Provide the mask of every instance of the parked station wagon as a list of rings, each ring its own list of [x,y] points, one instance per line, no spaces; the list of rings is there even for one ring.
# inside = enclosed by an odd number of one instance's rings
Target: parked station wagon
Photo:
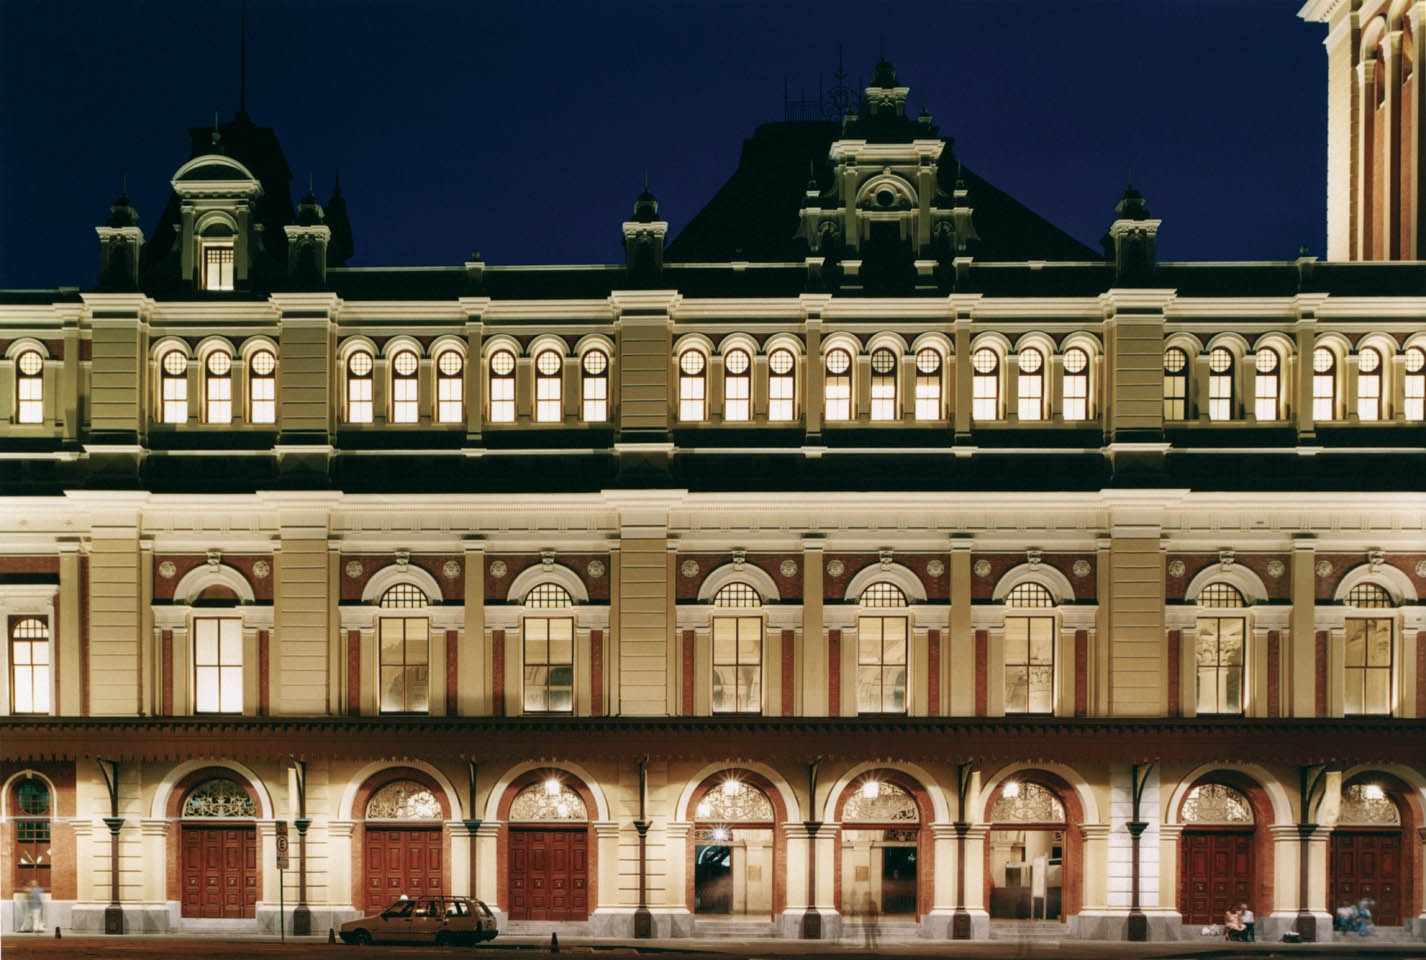
[[[438,897],[424,896],[397,900],[380,913],[347,922],[340,927],[340,935],[345,943],[361,945],[376,942],[431,942],[437,945],[469,944],[491,939],[497,935],[497,920],[482,901],[459,897]]]

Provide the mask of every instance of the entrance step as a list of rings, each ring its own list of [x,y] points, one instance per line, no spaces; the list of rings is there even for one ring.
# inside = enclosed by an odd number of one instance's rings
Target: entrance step
[[[1003,921],[991,920],[989,927],[989,938],[993,940],[1034,941],[1057,941],[1067,939],[1068,933],[1066,925],[1056,921]]]
[[[501,931],[501,936],[514,937],[541,937],[548,938],[553,932],[567,937],[591,937],[593,932],[590,922],[584,921],[545,921],[507,920]]]
[[[913,920],[883,920],[876,924],[876,937],[881,940],[899,941],[917,939],[922,936],[921,925]],[[860,922],[844,919],[842,927],[842,940],[865,940],[865,930]]]
[[[1414,934],[1412,930],[1402,927],[1372,927],[1369,936],[1363,937],[1356,933],[1339,931],[1332,931],[1332,942],[1357,944],[1361,945],[1378,944],[1416,944],[1422,942],[1420,937]]]
[[[261,932],[257,919],[230,919],[185,917],[178,920],[175,932],[182,934],[226,934],[230,935],[253,934]]]
[[[709,919],[695,918],[693,936],[698,938],[741,939],[768,938],[777,936],[775,924],[769,920],[743,919]]]

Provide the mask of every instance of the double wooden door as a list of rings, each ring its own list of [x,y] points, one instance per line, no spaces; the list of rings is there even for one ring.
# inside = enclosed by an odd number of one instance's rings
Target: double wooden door
[[[1340,830],[1333,832],[1330,839],[1330,853],[1331,899],[1327,907],[1334,912],[1343,902],[1355,904],[1364,899],[1373,900],[1372,923],[1381,926],[1398,926],[1401,922],[1402,853],[1403,848],[1401,831],[1375,832]]]
[[[378,913],[405,895],[412,900],[421,895],[438,896],[443,893],[443,841],[441,827],[384,827],[368,826],[365,831],[364,858],[364,908],[367,915]]]
[[[559,921],[585,921],[589,915],[588,884],[588,837],[586,828],[566,829],[524,829],[511,827],[509,835],[509,872],[510,916],[512,920]]]
[[[235,919],[255,918],[258,884],[256,826],[195,826],[183,825],[181,833],[182,892],[181,913],[183,917]]]
[[[1266,914],[1271,905],[1252,903],[1253,857],[1251,832],[1184,830],[1180,840],[1180,910],[1184,923],[1199,925],[1223,923],[1226,910],[1246,902],[1258,913]]]

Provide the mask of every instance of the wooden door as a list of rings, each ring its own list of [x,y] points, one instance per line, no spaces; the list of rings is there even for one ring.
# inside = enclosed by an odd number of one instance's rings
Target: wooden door
[[[403,895],[413,899],[419,896],[438,896],[443,894],[443,839],[440,827],[383,827],[367,826],[363,851],[364,891],[364,912],[368,915],[379,913]]]
[[[589,916],[588,894],[587,833],[586,829],[558,830],[511,828],[510,833],[508,881],[510,896],[510,918],[516,920],[559,921],[585,921]]]
[[[1367,832],[1338,830],[1331,833],[1329,869],[1332,889],[1329,909],[1334,911],[1344,902],[1355,904],[1364,898],[1375,900],[1371,921],[1378,926],[1397,926],[1401,924],[1402,850],[1402,832]]]
[[[255,918],[258,889],[256,829],[252,826],[185,826],[181,833],[182,888],[181,915],[185,917],[234,919]]]
[[[1251,903],[1253,870],[1251,833],[1222,831],[1186,831],[1180,838],[1180,898],[1179,907],[1184,923],[1200,925],[1222,923],[1227,909],[1247,901],[1256,913],[1265,915],[1270,905]]]

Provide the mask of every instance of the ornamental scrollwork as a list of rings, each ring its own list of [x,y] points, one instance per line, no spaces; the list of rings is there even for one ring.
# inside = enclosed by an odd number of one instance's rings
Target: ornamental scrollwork
[[[545,783],[536,783],[521,789],[512,802],[508,819],[514,821],[582,821],[588,819],[587,809],[581,797],[567,786],[561,784],[557,793],[550,793]]]
[[[1065,818],[1064,808],[1059,799],[1049,789],[1032,782],[1016,783],[1013,795],[1007,795],[1008,791],[1004,788],[991,809],[991,821],[997,823],[1017,822],[1032,823],[1062,822]]]
[[[859,789],[850,796],[844,806],[841,818],[843,823],[869,822],[874,823],[901,822],[919,822],[919,814],[914,799],[906,789],[894,783],[881,782],[876,785],[876,796],[868,797],[865,790]]]
[[[374,793],[367,805],[366,819],[401,820],[442,820],[442,810],[438,800],[430,789],[419,782],[408,780],[398,780],[387,784]]]
[[[1342,790],[1340,809],[1338,819],[1338,825],[1389,826],[1399,826],[1401,822],[1398,807],[1381,788],[1373,785],[1355,784]]]
[[[1224,784],[1210,783],[1194,787],[1188,793],[1182,806],[1182,819],[1184,823],[1209,824],[1252,824],[1254,820],[1251,805],[1240,792]]]
[[[214,778],[202,782],[190,792],[185,800],[182,813],[182,817],[228,818],[250,818],[256,816],[255,805],[246,790],[235,781],[225,778]]]
[[[767,796],[758,788],[746,783],[736,782],[736,789],[726,788],[721,784],[714,786],[700,799],[695,811],[697,821],[738,822],[767,822],[775,819],[773,807]]]

